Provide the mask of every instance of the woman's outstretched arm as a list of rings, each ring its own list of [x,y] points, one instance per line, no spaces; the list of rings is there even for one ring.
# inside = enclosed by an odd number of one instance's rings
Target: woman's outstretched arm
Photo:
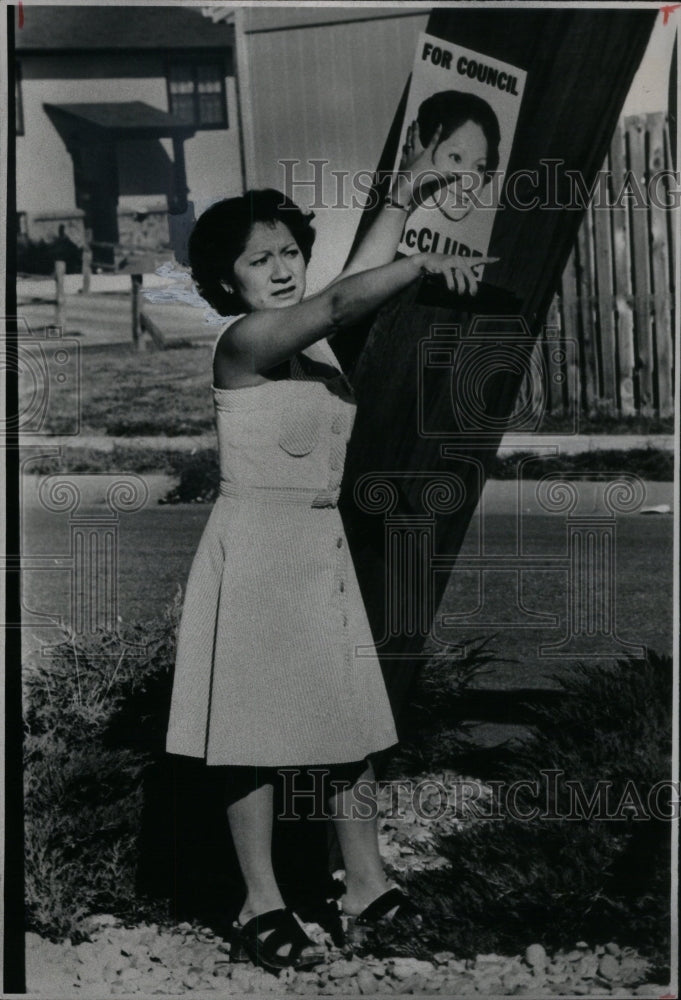
[[[391,182],[388,199],[384,202],[348,264],[336,281],[356,273],[388,263],[394,259],[407,216],[417,206],[419,189],[424,179],[436,184],[438,176],[433,164],[433,154],[439,142],[442,126],[438,127],[427,148],[420,144],[418,125],[415,120],[409,128],[398,171]],[[447,182],[443,175],[439,180],[442,185]]]
[[[233,376],[265,372],[286,360],[316,341],[340,332],[375,310],[393,295],[405,288],[423,274],[442,274],[451,291],[476,293],[477,281],[468,258],[439,254],[417,254],[396,260],[384,266],[345,276],[319,293],[299,303],[283,308],[258,310],[248,314],[228,328],[221,337],[216,352],[226,363]],[[492,258],[475,258],[475,264],[492,262]]]

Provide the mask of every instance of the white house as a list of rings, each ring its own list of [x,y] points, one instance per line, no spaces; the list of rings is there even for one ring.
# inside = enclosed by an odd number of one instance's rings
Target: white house
[[[23,8],[23,26],[16,28],[17,129],[16,144],[17,207],[24,233],[34,239],[55,237],[60,227],[78,243],[89,228],[98,242],[167,242],[167,207],[181,207],[186,194],[198,200],[241,193],[243,187],[233,55],[233,26],[227,22],[213,23],[194,6],[45,6],[29,4]]]

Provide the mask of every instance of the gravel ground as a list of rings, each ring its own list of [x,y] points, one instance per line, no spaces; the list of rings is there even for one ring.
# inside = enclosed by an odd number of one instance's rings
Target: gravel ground
[[[334,948],[328,936],[316,925],[304,925],[309,935],[327,949],[326,960],[312,970],[298,973],[288,969],[276,976],[246,963],[231,963],[229,944],[208,928],[185,923],[170,927],[149,924],[128,927],[109,914],[86,917],[81,926],[88,939],[74,946],[70,941],[54,943],[29,932],[26,939],[27,992],[42,997],[173,995],[255,994],[332,995],[338,996],[400,994],[449,996],[608,997],[660,997],[671,994],[668,986],[646,982],[649,964],[631,948],[620,949],[614,941],[591,947],[585,942],[576,942],[573,949],[548,955],[540,943],[530,943],[523,955],[480,954],[473,960],[461,960],[449,952],[440,952],[426,962],[409,957],[381,959],[371,956],[357,957]],[[476,780],[447,771],[414,778],[424,789],[427,777],[432,791],[420,797],[417,815],[408,796],[395,797],[394,786],[386,785],[379,794],[379,841],[388,871],[399,872],[423,870],[446,865],[435,849],[437,834],[476,820],[470,802],[484,803],[491,791]]]
[[[152,994],[169,996],[188,993],[329,995],[421,994],[456,997],[469,995],[496,996],[662,997],[669,987],[645,982],[647,963],[631,949],[621,949],[613,943],[591,949],[582,941],[572,950],[548,956],[540,944],[529,945],[523,956],[478,955],[475,960],[462,961],[447,951],[434,955],[432,961],[402,958],[345,957],[330,947],[327,961],[306,973],[286,969],[277,977],[247,963],[230,963],[229,945],[210,930],[185,923],[171,929],[148,924],[133,928],[120,926],[112,916],[89,917],[90,940],[74,946],[69,943],[54,944],[33,934],[27,934],[27,992],[41,996],[118,996]]]

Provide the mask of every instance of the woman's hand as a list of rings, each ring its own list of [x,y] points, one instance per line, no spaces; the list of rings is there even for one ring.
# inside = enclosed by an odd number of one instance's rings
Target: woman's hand
[[[476,295],[479,279],[474,270],[481,265],[497,262],[500,258],[490,257],[478,257],[474,258],[434,253],[423,253],[414,255],[421,274],[428,275],[443,275],[449,290],[461,294]]]
[[[405,142],[402,147],[402,153],[399,165],[400,171],[411,171],[415,173],[433,169],[433,154],[439,142],[442,131],[442,125],[438,125],[434,135],[428,146],[424,147],[421,143],[418,122],[415,118],[408,127]]]
[[[387,197],[342,273],[335,281],[385,265],[393,260],[402,235],[406,218],[421,201],[424,196],[425,189],[433,190],[447,185],[447,178],[436,171],[433,162],[433,154],[441,137],[442,127],[438,127],[427,147],[421,145],[418,124],[415,119],[407,130],[407,138],[403,148],[399,170],[393,175]]]
[[[415,118],[408,128],[396,178],[390,195],[404,205],[404,198],[409,198],[409,207],[414,207],[419,204],[423,196],[422,185],[426,184],[429,194],[438,189],[447,185],[448,181],[446,176],[435,170],[433,159],[433,155],[439,143],[442,132],[442,124],[438,126],[428,146],[424,147],[421,143],[418,123]]]

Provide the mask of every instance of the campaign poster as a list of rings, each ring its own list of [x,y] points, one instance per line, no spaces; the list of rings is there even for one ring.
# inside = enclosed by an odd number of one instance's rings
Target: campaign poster
[[[485,256],[487,251],[511,150],[527,74],[520,68],[422,32],[418,41],[409,95],[395,168],[400,168],[407,131],[416,121],[418,128],[418,141],[426,148],[432,143],[438,126],[442,131],[432,154],[433,184],[424,179],[421,202],[407,219],[398,251],[406,255],[423,252],[447,253],[473,257]],[[451,178],[450,183],[437,185],[436,174]]]

